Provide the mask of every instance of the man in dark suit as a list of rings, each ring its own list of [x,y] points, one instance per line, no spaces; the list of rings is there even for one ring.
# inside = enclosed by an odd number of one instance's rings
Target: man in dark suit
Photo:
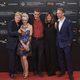
[[[43,32],[44,28],[43,30],[44,26],[43,28],[43,22],[41,17],[40,16],[40,10],[39,9],[35,9],[33,14],[34,18],[33,16],[30,20],[30,22],[33,26],[33,30],[32,41],[32,55],[33,67],[33,71],[35,76],[38,72],[40,76],[43,76],[43,70],[42,72],[43,68],[42,70],[43,66],[43,60],[42,62],[43,58],[43,48],[44,50],[43,45],[43,36],[44,36]]]
[[[17,64],[15,63],[19,61],[16,61],[17,55],[17,51],[18,41],[18,37],[20,33],[18,33],[18,29],[20,28],[21,14],[20,12],[16,12],[15,15],[14,20],[10,21],[8,25],[8,40],[7,45],[9,58],[9,75],[11,78],[15,78],[15,74],[14,76],[15,72],[16,66],[15,64]],[[18,64],[17,65],[18,67]]]
[[[72,64],[72,60],[71,56],[72,58],[71,53],[71,48],[72,34],[72,25],[71,21],[67,19],[64,15],[65,12],[63,8],[58,8],[60,9],[57,9],[58,25],[57,30],[57,51],[59,64],[61,71],[61,73],[57,75],[59,76],[63,76],[65,74],[65,70],[64,59],[65,58],[66,63],[69,76],[69,78],[70,80],[74,80],[73,75]]]

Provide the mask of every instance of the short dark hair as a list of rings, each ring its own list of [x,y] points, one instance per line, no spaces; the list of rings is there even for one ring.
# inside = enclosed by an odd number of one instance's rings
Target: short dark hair
[[[65,12],[64,8],[59,8],[56,10],[59,10],[63,12],[64,14]]]
[[[40,10],[41,9],[37,8],[33,11],[40,12]]]

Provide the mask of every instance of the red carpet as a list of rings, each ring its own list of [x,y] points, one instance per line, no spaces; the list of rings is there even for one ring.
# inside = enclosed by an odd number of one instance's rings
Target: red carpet
[[[4,72],[0,73],[0,80],[69,80],[68,77],[67,72],[63,77],[59,77],[55,76],[48,77],[46,73],[44,73],[44,77],[39,77],[39,75],[35,76],[34,77],[33,73],[31,73],[29,74],[29,78],[27,79],[23,79],[23,78],[22,74],[17,74],[16,78],[17,77],[16,79],[10,79],[8,73],[2,73]],[[74,80],[80,80],[80,72],[77,71],[77,73],[75,70],[74,75]]]

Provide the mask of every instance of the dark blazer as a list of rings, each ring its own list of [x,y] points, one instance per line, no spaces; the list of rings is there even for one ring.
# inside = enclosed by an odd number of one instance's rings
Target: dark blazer
[[[63,48],[70,45],[68,44],[71,44],[72,40],[72,24],[70,20],[66,19],[65,20],[63,23],[61,30],[59,32],[59,28],[57,31],[57,45],[61,46],[59,47],[61,48]]]
[[[8,37],[7,48],[10,49],[16,49],[18,42],[19,39],[18,38],[19,35],[18,30],[20,27],[20,23],[18,27],[18,24],[17,26],[14,20],[10,21],[12,22],[9,22],[8,27]]]

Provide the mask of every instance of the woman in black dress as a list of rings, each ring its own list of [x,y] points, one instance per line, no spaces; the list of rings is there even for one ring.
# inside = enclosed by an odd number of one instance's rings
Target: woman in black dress
[[[44,28],[45,26],[44,31],[45,45],[45,55],[46,59],[47,69],[48,76],[51,76],[55,74],[56,60],[56,34],[55,21],[53,14],[49,13],[48,13],[45,18],[45,21]]]

